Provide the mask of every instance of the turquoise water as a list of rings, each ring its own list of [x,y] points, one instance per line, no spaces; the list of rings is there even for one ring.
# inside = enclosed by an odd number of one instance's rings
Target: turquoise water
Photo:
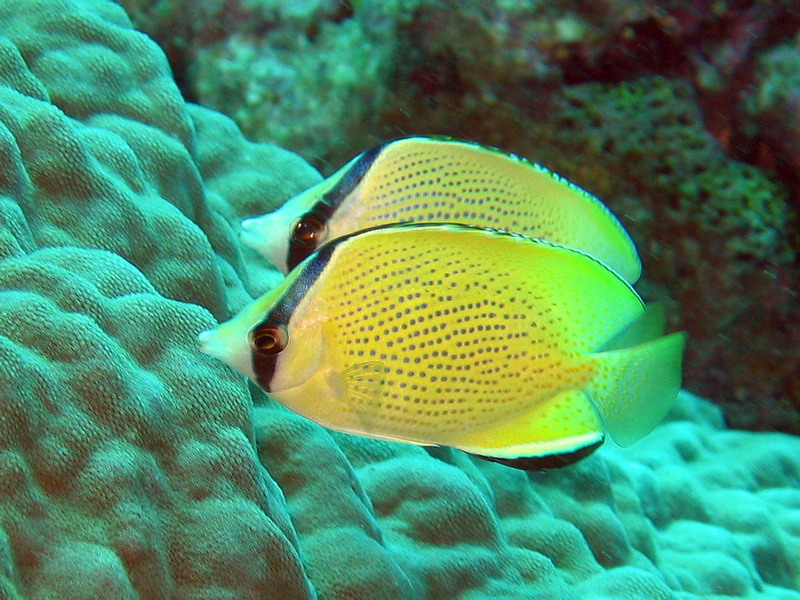
[[[792,2],[749,4],[719,3],[359,2],[156,2],[92,0],[0,1],[0,598],[588,599],[800,598],[800,425],[797,185],[800,79],[800,15]],[[201,352],[196,335],[229,319],[283,280],[283,274],[241,239],[242,221],[269,213],[334,174],[355,155],[392,139],[433,134],[468,140],[537,162],[601,200],[631,236],[644,268],[634,288],[646,302],[664,306],[667,331],[687,331],[682,390],[666,418],[642,439],[623,449],[608,440],[592,455],[561,469],[528,472],[472,457],[458,450],[382,441],[333,431],[288,410],[227,365]],[[366,433],[379,433],[375,416],[365,421]]]

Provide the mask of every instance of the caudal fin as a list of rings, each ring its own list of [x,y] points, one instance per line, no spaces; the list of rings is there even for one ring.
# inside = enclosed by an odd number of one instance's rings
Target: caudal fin
[[[602,352],[593,355],[597,365],[597,374],[587,390],[599,413],[606,430],[617,443],[623,446],[630,445],[651,431],[665,416],[674,402],[681,385],[681,365],[685,341],[685,333],[677,332],[636,346]]]
[[[635,320],[602,346],[601,351],[607,351],[631,347],[650,341],[663,336],[666,322],[666,313],[663,305],[657,302],[646,304],[643,313]]]

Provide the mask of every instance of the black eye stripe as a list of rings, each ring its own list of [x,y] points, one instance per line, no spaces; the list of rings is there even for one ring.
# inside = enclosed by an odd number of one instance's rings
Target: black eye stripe
[[[287,259],[287,265],[289,272],[293,269],[301,262],[318,248],[317,242],[313,239],[308,239],[295,235],[293,231],[289,244]],[[313,209],[301,217],[301,220],[306,219],[313,219],[326,226],[332,214],[333,210],[319,202]]]
[[[332,214],[337,209],[338,209],[343,200],[350,194],[361,181],[373,164],[381,152],[392,142],[376,146],[364,152],[359,158],[342,177],[333,188],[324,194],[321,201],[329,207]]]
[[[256,381],[259,386],[267,392],[271,391],[270,385],[274,375],[277,363],[278,354],[271,355],[267,355],[257,352],[251,352],[251,358],[253,370],[256,377]]]
[[[355,188],[359,184],[383,149],[388,145],[384,144],[365,151],[336,184],[333,188],[324,194],[321,199],[306,212],[300,219],[308,217],[315,218],[326,226],[335,212],[344,200]],[[292,235],[290,239],[286,260],[287,267],[290,271],[317,249],[317,245]]]
[[[257,330],[262,327],[279,325],[285,327],[288,332],[290,320],[296,308],[311,287],[317,280],[328,263],[334,251],[348,237],[343,237],[326,245],[316,254],[314,259],[309,261],[302,266],[302,271],[295,274],[295,279],[285,292],[279,302],[265,315],[263,319],[253,330]],[[268,392],[270,391],[270,384],[274,374],[279,354],[269,355],[258,352],[251,352],[252,365],[258,385]]]

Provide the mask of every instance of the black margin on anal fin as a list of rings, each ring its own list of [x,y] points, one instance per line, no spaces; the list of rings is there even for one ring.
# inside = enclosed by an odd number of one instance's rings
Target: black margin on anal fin
[[[502,458],[473,454],[475,457],[505,465],[513,468],[530,471],[540,471],[565,467],[575,463],[590,455],[600,447],[604,441],[605,435],[599,441],[571,452],[541,456],[522,457],[514,458]]]

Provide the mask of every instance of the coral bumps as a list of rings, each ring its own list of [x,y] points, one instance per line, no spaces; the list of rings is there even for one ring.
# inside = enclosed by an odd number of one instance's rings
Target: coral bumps
[[[23,257],[5,259],[0,270],[0,394],[2,401],[0,476],[7,596],[69,598],[192,597],[193,589],[237,591],[240,596],[267,592],[266,580],[280,589],[303,589],[302,571],[279,493],[257,466],[250,437],[249,398],[242,383],[211,365],[201,364],[187,340],[200,325],[213,321],[202,307],[163,298],[139,271],[119,256],[105,251],[63,247],[39,249]],[[282,562],[270,561],[270,555],[280,555]]]
[[[232,372],[197,351],[193,338],[274,282],[274,276],[237,245],[231,224],[258,209],[269,209],[320,178],[302,161],[281,149],[247,143],[227,118],[181,101],[159,48],[131,28],[119,6],[102,0],[29,0],[0,4],[0,598],[117,599],[356,599],[689,598],[721,595],[797,600],[800,583],[800,444],[794,437],[727,432],[707,404],[687,396],[667,424],[625,453],[607,449],[574,470],[528,476],[493,464],[475,464],[462,454],[365,440],[331,433],[264,400]]]
[[[193,337],[245,294],[241,278],[230,276],[243,261],[221,214],[211,207],[216,196],[199,174],[196,128],[219,130],[216,118],[197,108],[190,115],[171,79],[163,56],[151,41],[130,29],[122,9],[109,2],[39,2],[0,4],[0,387],[1,598],[78,598],[303,597],[311,594],[281,493],[258,462],[253,442],[250,396],[244,382],[195,351]],[[297,159],[293,177],[313,181],[314,174]],[[218,155],[217,144],[203,150],[211,157]],[[283,192],[295,183],[289,178],[280,187]],[[280,163],[285,152],[270,152]],[[270,202],[268,186],[261,201]]]

